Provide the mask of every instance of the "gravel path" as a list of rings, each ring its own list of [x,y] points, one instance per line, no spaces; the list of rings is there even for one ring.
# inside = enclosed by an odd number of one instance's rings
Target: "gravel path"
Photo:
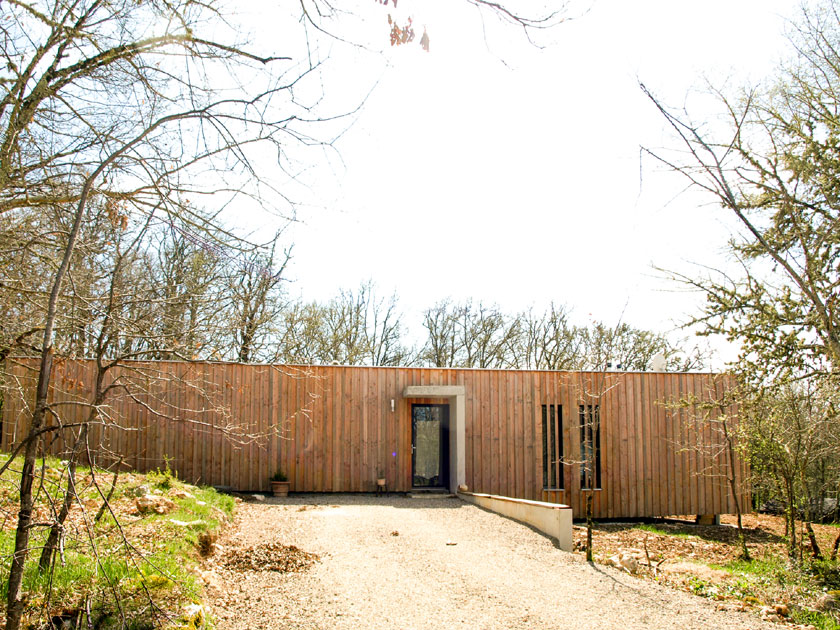
[[[344,495],[311,495],[239,505],[236,525],[220,543],[219,551],[207,565],[204,575],[219,630],[268,628],[347,629],[517,629],[521,628],[640,629],[740,629],[779,628],[744,613],[716,611],[713,602],[644,581],[612,569],[585,563],[581,557],[559,551],[548,539],[525,526],[454,499],[421,499]],[[247,571],[224,567],[224,559],[242,548],[278,542],[321,555],[320,561],[304,572]]]

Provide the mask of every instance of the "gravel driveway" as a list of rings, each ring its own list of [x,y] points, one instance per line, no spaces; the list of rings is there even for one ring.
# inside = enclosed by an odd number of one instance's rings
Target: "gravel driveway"
[[[502,629],[525,628],[631,629],[644,628],[715,629],[779,628],[745,613],[715,611],[714,603],[603,567],[589,565],[578,556],[558,550],[549,539],[520,524],[455,499],[419,499],[347,495],[299,495],[294,498],[238,505],[237,523],[221,542],[217,555],[207,565],[204,575],[219,630],[267,628],[348,629]],[[238,570],[224,567],[224,559],[242,548],[273,542],[293,545],[322,557],[309,570],[298,573]]]

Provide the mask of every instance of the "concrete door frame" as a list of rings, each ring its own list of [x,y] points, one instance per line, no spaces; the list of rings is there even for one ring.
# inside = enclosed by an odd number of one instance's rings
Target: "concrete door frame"
[[[449,421],[450,425],[449,436],[449,491],[457,491],[459,485],[466,484],[465,441],[465,386],[407,386],[403,392],[403,398],[446,398],[450,406]]]

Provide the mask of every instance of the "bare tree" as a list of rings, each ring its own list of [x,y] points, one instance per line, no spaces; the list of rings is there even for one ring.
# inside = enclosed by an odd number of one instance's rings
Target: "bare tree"
[[[703,396],[688,394],[678,400],[665,402],[673,409],[683,409],[687,411],[686,423],[691,435],[705,435],[706,439],[677,445],[681,450],[701,452],[705,461],[718,463],[713,471],[711,463],[709,469],[696,472],[705,476],[723,476],[736,513],[739,544],[741,548],[741,558],[747,561],[751,559],[744,532],[742,516],[748,506],[742,505],[742,498],[752,481],[745,475],[742,463],[748,455],[747,425],[741,412],[746,402],[743,388],[739,387],[736,377],[730,373],[713,376]]]
[[[458,335],[461,343],[463,367],[497,368],[506,367],[510,364],[510,350],[519,332],[520,323],[518,317],[506,317],[496,305],[489,306],[480,302],[476,305],[469,301],[457,308],[455,315],[458,325]]]
[[[438,367],[447,367],[457,365],[460,346],[456,331],[457,323],[453,316],[450,300],[443,300],[425,311],[423,324],[427,332],[427,341],[421,352],[421,357],[423,361],[430,365]]]
[[[372,280],[361,284],[357,290],[342,289],[337,296],[324,304],[313,303],[291,305],[284,314],[279,346],[281,359],[288,362],[311,362],[383,366],[404,365],[412,362],[412,352],[403,345],[402,333],[403,329],[402,318],[395,293],[388,298],[378,298]]]
[[[267,247],[258,249],[243,256],[238,264],[230,265],[225,274],[225,293],[231,322],[232,348],[231,354],[237,361],[246,363],[258,359],[273,360],[276,355],[275,321],[279,318],[285,305],[281,284],[284,272],[291,256],[291,249],[277,252],[279,233]]]
[[[319,362],[319,345],[317,341],[321,333],[321,308],[316,302],[305,303],[300,301],[289,303],[280,316],[279,330],[277,338],[277,360],[283,363],[292,364],[312,364]]]
[[[97,207],[105,209],[116,230],[135,222],[153,228],[171,224],[175,219],[213,248],[227,245],[216,240],[216,225],[191,205],[190,196],[199,195],[225,206],[243,197],[258,198],[262,205],[286,210],[289,197],[274,180],[260,179],[254,160],[265,160],[267,144],[282,169],[293,146],[301,149],[319,144],[310,130],[320,117],[315,110],[323,99],[319,90],[306,89],[306,79],[317,74],[322,60],[306,39],[300,65],[272,52],[259,54],[246,49],[216,0],[197,3],[190,0],[7,0],[0,32],[0,215],[51,209],[61,215],[60,245],[47,263],[37,308],[38,374],[29,427],[14,451],[23,454],[17,526],[7,589],[6,630],[20,629],[26,601],[21,589],[30,547],[33,518],[36,459],[46,433],[54,430],[49,396],[52,370],[65,322],[89,322],[83,327],[63,334],[81,350],[100,358],[103,366],[115,366],[129,354],[149,352],[126,338],[141,328],[120,316],[148,314],[136,304],[126,304],[121,261],[108,282],[76,292],[65,290],[77,279],[96,277],[97,269],[80,267],[79,248]],[[300,2],[298,21],[309,32],[327,33],[326,24],[341,13],[334,5],[318,0]],[[546,19],[529,20],[499,3],[477,3],[482,8],[525,28],[546,26]],[[88,295],[97,299],[70,304],[73,317],[66,317],[67,299]],[[28,333],[7,335],[13,345],[20,345]],[[122,250],[113,260],[126,261]],[[107,304],[107,311],[90,307]]]
[[[55,262],[43,316],[43,326],[39,377],[29,430],[21,444],[24,458],[20,487],[20,508],[8,584],[6,628],[19,629],[24,607],[21,588],[31,532],[36,458],[48,411],[48,395],[62,290],[68,277],[92,199],[99,197],[114,205],[114,216],[137,214],[149,221],[177,213],[200,230],[204,223],[173,191],[187,192],[190,172],[209,168],[225,166],[226,172],[237,164],[249,171],[248,146],[289,138],[294,114],[275,118],[270,107],[275,97],[288,91],[295,81],[255,81],[251,94],[217,98],[208,74],[226,70],[248,75],[280,58],[254,56],[232,44],[203,39],[200,28],[206,13],[215,14],[214,6],[131,1],[70,3],[55,1],[42,3],[15,1],[7,4],[1,52],[4,62],[0,103],[0,214],[27,208],[64,207],[67,217],[63,251]],[[149,26],[140,38],[135,37],[137,23]]]
[[[154,350],[153,357],[162,359],[183,358],[196,358],[200,349],[208,344],[222,312],[222,292],[219,286],[223,272],[220,257],[196,243],[185,225],[176,217],[171,217],[169,226],[156,231],[147,258],[148,282],[154,290],[154,302],[158,308],[148,334],[145,338],[138,337],[137,341]]]
[[[551,303],[546,312],[539,315],[530,310],[520,316],[521,325],[518,341],[513,347],[513,367],[527,369],[562,370],[579,369],[582,365],[583,354],[581,329],[569,322],[568,308]]]
[[[428,334],[426,345],[421,352],[422,359],[428,363],[442,367],[458,366],[463,367],[497,368],[510,366],[514,361],[514,349],[520,330],[519,316],[508,317],[496,305],[490,306],[481,302],[475,304],[470,300],[460,304],[453,304],[447,299],[426,310],[424,317],[424,325]]]

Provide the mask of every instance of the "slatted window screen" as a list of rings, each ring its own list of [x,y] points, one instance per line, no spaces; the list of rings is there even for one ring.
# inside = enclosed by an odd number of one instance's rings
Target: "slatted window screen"
[[[562,405],[556,404],[543,404],[542,408],[543,484],[544,489],[564,489],[563,463],[563,440]]]
[[[580,443],[580,477],[582,489],[601,489],[601,458],[599,405],[579,405]]]

